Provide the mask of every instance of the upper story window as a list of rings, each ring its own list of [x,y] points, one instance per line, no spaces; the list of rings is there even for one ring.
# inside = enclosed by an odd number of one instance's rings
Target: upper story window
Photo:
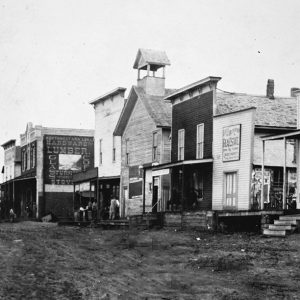
[[[115,162],[116,160],[116,143],[115,136],[113,136],[112,145],[113,143],[112,148],[112,162]]]
[[[100,154],[99,159],[99,164],[102,164],[103,160],[103,151],[102,153],[103,148],[102,150],[103,145],[103,141],[104,140],[100,139],[99,144],[99,156]]]
[[[32,155],[31,156],[31,165],[34,169],[35,166],[36,156],[35,150],[35,146],[32,146],[31,151]]]
[[[22,159],[21,157],[22,163],[22,171],[25,171],[26,169],[27,158],[26,151],[24,148],[22,151]]]
[[[125,146],[125,152],[126,150],[125,159],[125,164],[128,165],[129,165],[130,160],[129,145],[129,139],[126,139]]]
[[[30,146],[28,146],[27,149],[27,168],[29,171],[30,167],[30,155],[31,157],[30,153],[30,149],[31,151]]]
[[[157,161],[158,159],[158,134],[159,133],[155,132],[153,134],[153,142],[152,155],[153,161]]]
[[[204,124],[202,123],[197,125],[197,132],[196,149],[196,159],[203,159],[204,153]]]
[[[180,129],[179,131],[178,129],[178,160],[184,160],[184,150],[185,140],[184,142],[185,138],[185,131],[184,129]]]

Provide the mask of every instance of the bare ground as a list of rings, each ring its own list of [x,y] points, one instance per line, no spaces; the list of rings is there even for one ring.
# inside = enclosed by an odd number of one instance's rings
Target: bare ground
[[[49,223],[22,222],[13,224],[0,223],[0,299],[300,299],[300,234],[294,234],[284,238],[267,238],[252,234],[211,234],[192,231],[176,231],[171,229],[144,231],[102,230],[97,228],[60,227]]]

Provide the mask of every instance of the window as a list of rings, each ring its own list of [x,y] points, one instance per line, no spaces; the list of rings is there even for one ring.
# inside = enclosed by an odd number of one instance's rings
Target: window
[[[125,161],[126,165],[129,165],[129,139],[127,139],[125,143],[125,151],[126,149]]]
[[[154,132],[153,135],[153,147],[152,151],[153,155],[153,161],[157,161],[158,157],[157,159],[157,155],[158,153],[157,152],[158,148],[157,150],[158,142],[158,136],[157,132]]]
[[[203,159],[204,145],[204,124],[202,123],[197,125],[197,129],[196,152],[196,159]]]
[[[27,149],[27,168],[29,171],[30,167],[30,146],[28,146]]]
[[[22,171],[25,171],[26,169],[27,158],[26,155],[26,151],[24,148],[22,151]]]
[[[34,169],[35,165],[36,155],[35,150],[35,146],[32,146],[31,151],[32,149],[32,166]]]
[[[184,129],[180,129],[179,131],[178,129],[178,160],[184,160],[184,145],[185,131]]]
[[[102,139],[100,139],[99,144],[99,153],[100,155],[99,160],[99,164],[102,164],[103,157],[102,148]]]
[[[112,152],[112,162],[115,162],[116,160],[116,145],[115,136],[113,136],[113,140],[112,143],[113,141]]]
[[[228,173],[225,173],[225,189],[224,206],[227,207],[236,207],[237,205],[237,172],[232,172]]]

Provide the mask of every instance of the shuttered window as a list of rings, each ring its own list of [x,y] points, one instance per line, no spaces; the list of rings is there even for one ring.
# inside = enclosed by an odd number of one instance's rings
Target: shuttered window
[[[204,147],[204,124],[202,123],[197,125],[197,130],[196,153],[196,159],[203,159]]]
[[[184,143],[185,135],[185,131],[184,129],[180,129],[179,131],[178,129],[178,160],[184,160]]]

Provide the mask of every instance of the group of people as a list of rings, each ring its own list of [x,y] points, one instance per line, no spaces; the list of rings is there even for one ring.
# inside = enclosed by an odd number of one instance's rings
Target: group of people
[[[77,213],[76,215],[80,222],[81,221],[87,221],[96,220],[97,218],[97,205],[96,201],[89,201],[85,209],[83,206],[80,206],[79,210],[75,213]]]
[[[97,206],[97,202],[95,201],[89,201],[87,206],[86,207],[80,206],[78,210],[76,211],[75,212],[75,219],[78,221],[89,221],[96,220],[97,218],[97,210],[98,212]],[[109,208],[107,207],[108,211],[107,213],[107,217],[111,220],[119,219],[119,209],[120,205],[119,200],[113,197],[110,201],[110,205]],[[103,214],[103,216],[102,215],[100,211],[100,215],[105,218]]]

